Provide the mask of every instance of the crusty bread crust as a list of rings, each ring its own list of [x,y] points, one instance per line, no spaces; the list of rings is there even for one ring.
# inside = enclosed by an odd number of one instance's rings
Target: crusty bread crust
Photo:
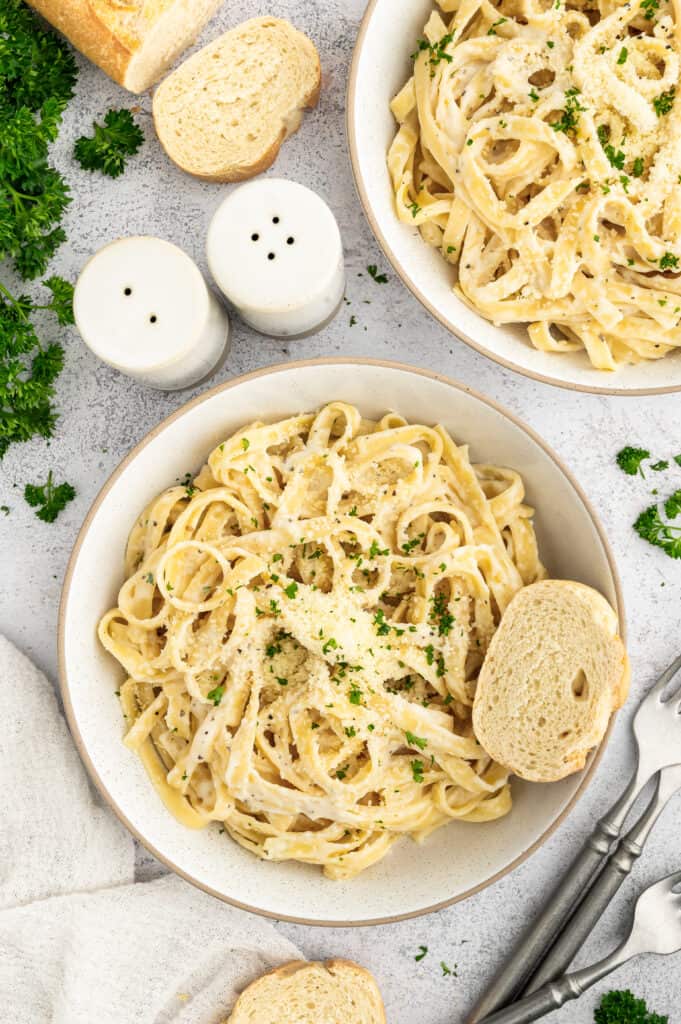
[[[283,126],[277,137],[267,149],[255,161],[204,172],[194,164],[190,166],[179,151],[173,144],[174,138],[173,131],[164,131],[165,112],[163,108],[164,94],[175,75],[169,76],[158,89],[154,98],[153,114],[157,135],[162,146],[169,157],[180,169],[203,181],[215,183],[231,183],[246,180],[266,171],[276,160],[282,144],[288,137],[296,132],[302,122],[301,117],[294,117],[306,109],[312,109],[317,105],[321,89],[321,66],[318,53],[308,40],[310,47],[310,59],[314,61],[313,84],[309,91],[298,102],[295,110],[290,112],[293,119]],[[191,60],[198,63],[201,58],[203,50],[192,56]],[[247,23],[244,23],[229,31],[236,34]],[[184,66],[180,66],[175,74],[181,74]],[[292,32],[302,35],[290,25]],[[250,19],[256,21],[266,19]]]
[[[58,30],[82,53],[116,82],[132,92],[142,92],[157,80],[177,53],[177,48],[161,63],[151,62],[141,83],[132,82],[129,70],[132,60],[144,45],[144,37],[138,37],[129,31],[130,11],[110,0],[41,0],[26,1]],[[183,46],[189,45],[220,5],[222,0],[215,0],[199,17],[191,4],[185,5],[187,14],[187,28]],[[166,17],[175,4],[172,2],[160,5],[154,22],[149,24],[149,30]]]
[[[376,998],[375,1003],[376,1017],[370,1024],[387,1024],[385,1010],[373,975],[366,969],[351,961],[340,958],[334,958],[323,962],[295,960],[287,962],[267,972],[249,984],[239,996],[228,1019],[224,1024],[242,1024],[242,1013],[247,1002],[258,995],[258,991],[262,986],[265,979],[289,980],[297,974],[321,967],[334,976],[344,973],[353,975],[360,984],[368,985],[374,991]],[[350,1018],[347,1024],[356,1024]],[[320,1017],[319,1024],[324,1024]]]

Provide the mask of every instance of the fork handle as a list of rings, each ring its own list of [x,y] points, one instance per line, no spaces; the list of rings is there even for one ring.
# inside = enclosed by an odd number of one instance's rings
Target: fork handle
[[[621,796],[610,809],[597,823],[585,845],[553,893],[546,901],[544,908],[522,937],[509,960],[475,1007],[467,1022],[474,1024],[501,1007],[511,1003],[541,962],[568,918],[575,910],[603,866],[613,843],[620,835],[623,823],[637,796],[647,779],[640,779],[637,771]]]
[[[530,995],[483,1019],[479,1024],[527,1024],[579,997],[583,992],[629,959],[633,952],[625,942],[609,956],[593,965],[557,979],[545,985]]]
[[[648,807],[617,848],[579,906],[575,914],[567,923],[561,934],[523,991],[524,995],[531,994],[551,980],[560,976],[567,968],[641,855],[648,837],[667,800],[665,795],[660,795],[658,782],[657,792]]]

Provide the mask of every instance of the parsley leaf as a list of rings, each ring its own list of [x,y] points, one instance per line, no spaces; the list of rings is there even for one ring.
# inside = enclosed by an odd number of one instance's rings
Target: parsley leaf
[[[98,170],[113,178],[120,176],[126,168],[126,158],[136,154],[144,141],[143,133],[134,120],[130,111],[126,109],[115,110],[111,109],[105,116],[103,125],[93,123],[94,135],[90,137],[81,136],[76,142],[74,148],[74,156],[84,169],[90,171]]]
[[[410,762],[413,778],[415,782],[420,784],[424,782],[424,775],[423,773],[424,769],[423,760],[415,759]]]
[[[421,750],[424,750],[428,743],[427,739],[415,735],[407,730],[405,733],[406,740],[409,745],[413,747],[417,747]]]
[[[219,685],[209,692],[207,694],[207,699],[212,701],[215,706],[218,706],[220,704],[225,691],[225,685]]]
[[[41,485],[27,484],[24,490],[24,498],[30,506],[37,509],[36,515],[41,520],[49,523],[54,522],[59,514],[69,502],[75,498],[76,492],[72,485],[65,483],[54,486],[52,471],[50,470],[45,484]]]
[[[630,446],[626,446],[617,454],[616,459],[618,465],[621,470],[628,475],[634,476],[638,473],[644,476],[641,466],[643,461],[650,458],[650,452],[644,449]]]
[[[660,270],[677,270],[679,267],[679,258],[672,253],[668,252],[665,252],[659,261],[658,265]]]
[[[379,284],[384,284],[388,282],[388,276],[384,273],[378,273],[378,269],[376,265],[368,265],[367,270],[369,274],[374,281]]]
[[[414,960],[418,962],[424,959],[428,952],[428,947],[424,945],[420,945],[418,954],[414,956]]]

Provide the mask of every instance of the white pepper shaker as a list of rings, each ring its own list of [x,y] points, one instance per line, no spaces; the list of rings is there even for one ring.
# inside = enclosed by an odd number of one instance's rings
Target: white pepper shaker
[[[210,375],[227,355],[230,331],[227,312],[209,289],[198,267],[186,253],[172,243],[150,236],[136,236],[117,240],[103,247],[86,263],[77,282],[74,295],[74,312],[77,326],[86,344],[105,363],[149,386],[165,390],[176,390],[193,385]]]
[[[207,241],[207,254],[210,270],[218,286],[243,319],[261,333],[282,337],[293,337],[313,333],[323,327],[337,312],[346,288],[341,236],[335,217],[326,203],[313,191],[295,182],[278,178],[259,178],[241,186],[231,192],[218,208],[210,224]]]

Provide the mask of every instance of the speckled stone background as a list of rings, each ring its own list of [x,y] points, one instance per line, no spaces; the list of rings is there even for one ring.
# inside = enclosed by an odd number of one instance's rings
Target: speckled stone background
[[[458,1024],[585,837],[591,824],[618,792],[633,760],[628,722],[637,697],[681,648],[679,601],[681,565],[638,540],[630,525],[658,486],[662,495],[681,485],[681,468],[632,480],[620,474],[613,457],[624,443],[639,443],[664,459],[681,451],[681,396],[609,399],[550,388],[505,371],[463,345],[432,321],[387,267],[365,221],[353,187],[346,145],[344,118],[346,78],[364,0],[283,0],[269,7],[249,0],[238,5],[228,4],[204,35],[204,41],[248,16],[268,12],[287,17],[312,36],[321,51],[324,78],[320,104],[281,152],[274,172],[313,187],[328,200],[340,223],[347,258],[348,302],[334,322],[319,335],[289,344],[261,337],[234,320],[232,356],[211,383],[286,359],[339,354],[389,358],[445,372],[501,402],[533,426],[567,461],[598,510],[612,542],[624,585],[633,673],[633,699],[620,717],[595,781],[570,818],[545,847],[511,875],[467,902],[421,919],[375,929],[329,930],[282,924],[278,926],[312,958],[344,955],[373,969],[384,993],[390,1024]],[[12,449],[0,467],[0,502],[12,510],[0,519],[1,583],[0,628],[56,681],[56,622],[61,583],[71,548],[92,499],[117,463],[157,423],[195,393],[164,394],[146,389],[97,362],[73,330],[65,332],[66,366],[58,385],[59,424],[53,442],[35,441]],[[110,107],[135,104],[135,100],[82,60],[79,87],[55,151],[55,160],[71,182],[74,199],[67,218],[69,240],[53,262],[54,270],[74,279],[86,258],[108,240],[124,234],[154,233],[181,245],[204,267],[205,229],[226,188],[188,179],[166,159],[155,139],[148,95],[138,100],[147,143],[122,179],[113,181],[81,171],[71,158],[73,140]],[[681,803],[671,803],[654,832],[645,856],[579,957],[583,964],[607,953],[622,936],[634,896],[644,884],[681,866]],[[673,1022],[681,1021],[681,957],[633,961],[611,979],[617,987],[630,987]],[[23,483],[43,479],[48,469],[77,486],[78,496],[53,526],[40,523],[22,499]],[[593,993],[545,1019],[558,1024],[590,1024],[601,984]],[[139,875],[147,878],[164,870],[140,850]],[[389,283],[379,287],[365,273],[370,262],[388,271]],[[413,960],[420,944],[428,945],[429,953],[419,964]],[[456,975],[444,977],[439,961],[456,967]]]

